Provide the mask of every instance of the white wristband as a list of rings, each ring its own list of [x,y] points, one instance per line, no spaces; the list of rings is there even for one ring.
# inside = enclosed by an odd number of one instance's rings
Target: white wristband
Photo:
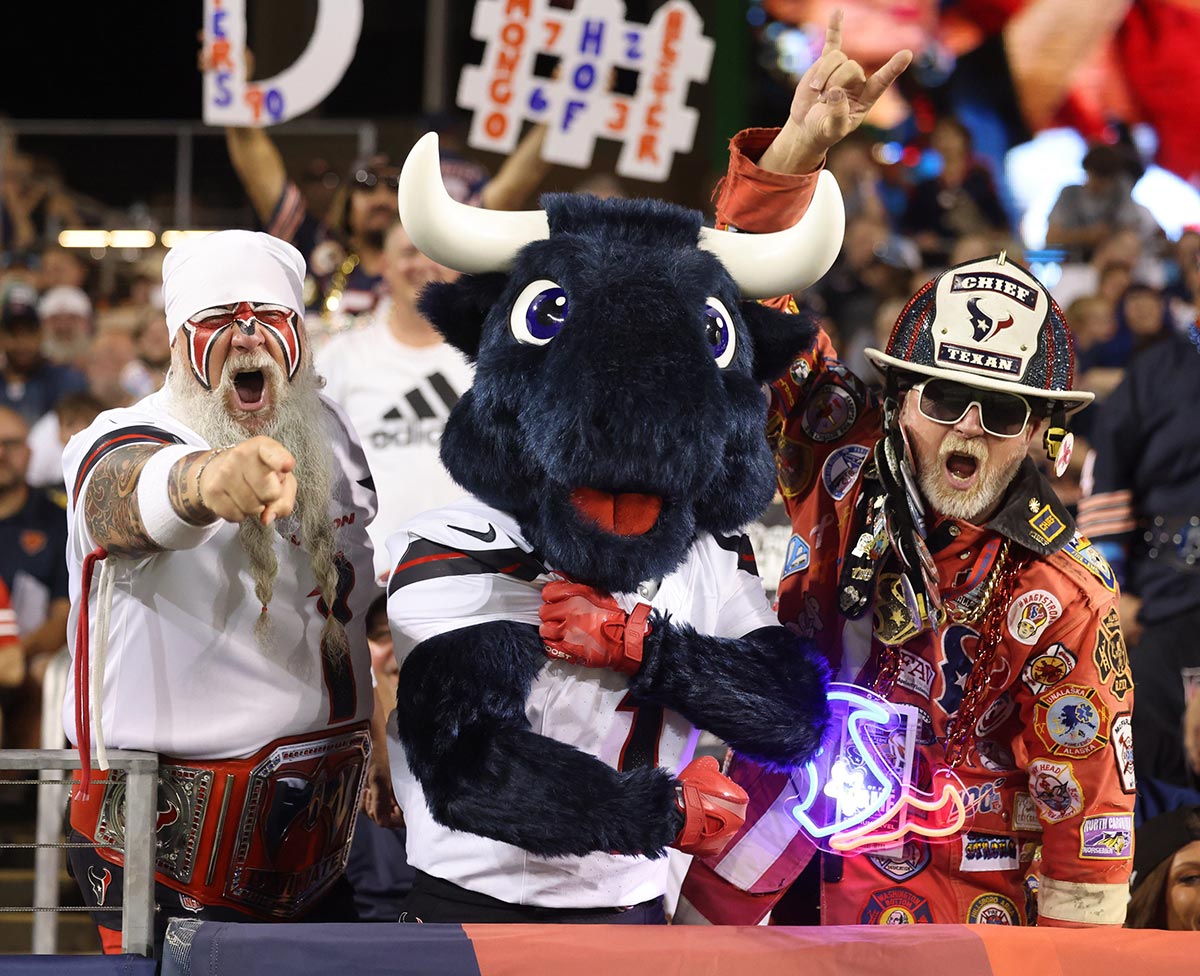
[[[210,525],[197,526],[185,521],[173,508],[168,493],[168,481],[172,467],[179,459],[193,454],[204,453],[204,449],[191,445],[173,445],[163,448],[154,454],[144,467],[138,481],[137,498],[143,523],[148,535],[157,545],[167,550],[180,550],[194,548],[204,543],[216,533],[223,523],[219,518]]]

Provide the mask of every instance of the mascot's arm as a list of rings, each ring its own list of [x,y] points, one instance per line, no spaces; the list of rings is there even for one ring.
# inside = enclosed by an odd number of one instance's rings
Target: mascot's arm
[[[642,667],[631,680],[631,691],[639,698],[671,708],[728,743],[737,752],[770,767],[791,768],[808,760],[820,745],[829,717],[825,691],[828,680],[828,666],[815,649],[784,627],[763,627],[737,639],[707,636],[686,625],[675,625],[656,613],[652,618]]]
[[[533,681],[545,661],[542,642],[533,626],[508,622],[490,622],[451,631],[423,641],[410,654],[401,669],[397,710],[398,730],[411,770],[421,783],[433,817],[445,826],[486,836],[544,856],[581,856],[597,851],[657,857],[675,840],[686,819],[677,804],[676,781],[663,769],[643,768],[622,772],[577,749],[531,731],[524,704]]]
[[[637,698],[673,709],[698,726],[718,735],[740,753],[773,767],[793,767],[807,760],[819,745],[828,717],[825,693],[829,667],[813,647],[781,626],[762,626],[737,639],[701,634],[688,625],[677,625],[642,602],[628,615],[609,595],[582,584],[556,581],[544,586],[540,633],[548,655],[590,667],[606,668],[630,675],[630,690]],[[759,619],[771,617],[755,578],[742,573],[765,604]],[[755,614],[735,618],[744,622]]]

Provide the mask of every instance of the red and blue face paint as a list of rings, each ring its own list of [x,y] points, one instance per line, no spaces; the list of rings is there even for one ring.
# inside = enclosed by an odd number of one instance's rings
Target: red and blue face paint
[[[182,327],[186,335],[189,360],[194,374],[205,390],[213,388],[209,377],[212,352],[221,336],[229,329],[236,328],[244,335],[253,335],[257,327],[261,327],[265,336],[280,349],[289,382],[294,376],[301,358],[300,317],[296,312],[283,306],[266,303],[241,302],[234,305],[217,306],[200,312],[184,322]]]

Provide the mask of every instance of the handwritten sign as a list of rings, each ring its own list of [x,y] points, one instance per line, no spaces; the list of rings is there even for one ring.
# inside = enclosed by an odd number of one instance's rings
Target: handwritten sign
[[[224,126],[263,126],[276,124],[307,112],[321,102],[337,85],[354,56],[362,25],[362,0],[320,0],[312,38],[300,57],[289,67],[273,78],[249,82],[245,79],[246,0],[204,0],[204,34],[210,57],[203,85],[203,119],[206,124]]]
[[[474,10],[471,34],[486,44],[482,64],[464,67],[457,93],[458,106],[474,111],[468,142],[474,147],[504,153],[514,150],[524,120],[547,123],[543,155],[549,161],[580,168],[590,165],[598,137],[623,143],[616,172],[632,178],[655,181],[667,180],[675,154],[692,150],[699,113],[686,105],[690,83],[707,80],[715,43],[704,35],[699,16],[687,0],[671,0],[656,11],[648,25],[626,21],[623,0],[578,0],[570,11],[550,6],[548,0],[479,0]],[[615,68],[636,73],[636,88],[632,96],[610,92],[609,80]],[[557,58],[560,66],[554,80],[534,75],[538,54]]]

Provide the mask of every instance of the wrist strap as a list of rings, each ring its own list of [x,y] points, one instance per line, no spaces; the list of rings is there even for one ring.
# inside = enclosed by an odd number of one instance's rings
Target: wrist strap
[[[168,480],[174,463],[187,456],[204,452],[194,445],[171,445],[156,452],[143,468],[138,480],[137,497],[142,521],[149,537],[162,548],[168,550],[179,550],[195,548],[213,536],[223,523],[219,519],[207,525],[198,526],[185,521],[173,508],[168,493]]]
[[[648,618],[653,608],[648,604],[639,602],[627,619],[624,631],[622,671],[633,673],[639,669],[643,661],[644,641],[646,635],[650,630]]]

